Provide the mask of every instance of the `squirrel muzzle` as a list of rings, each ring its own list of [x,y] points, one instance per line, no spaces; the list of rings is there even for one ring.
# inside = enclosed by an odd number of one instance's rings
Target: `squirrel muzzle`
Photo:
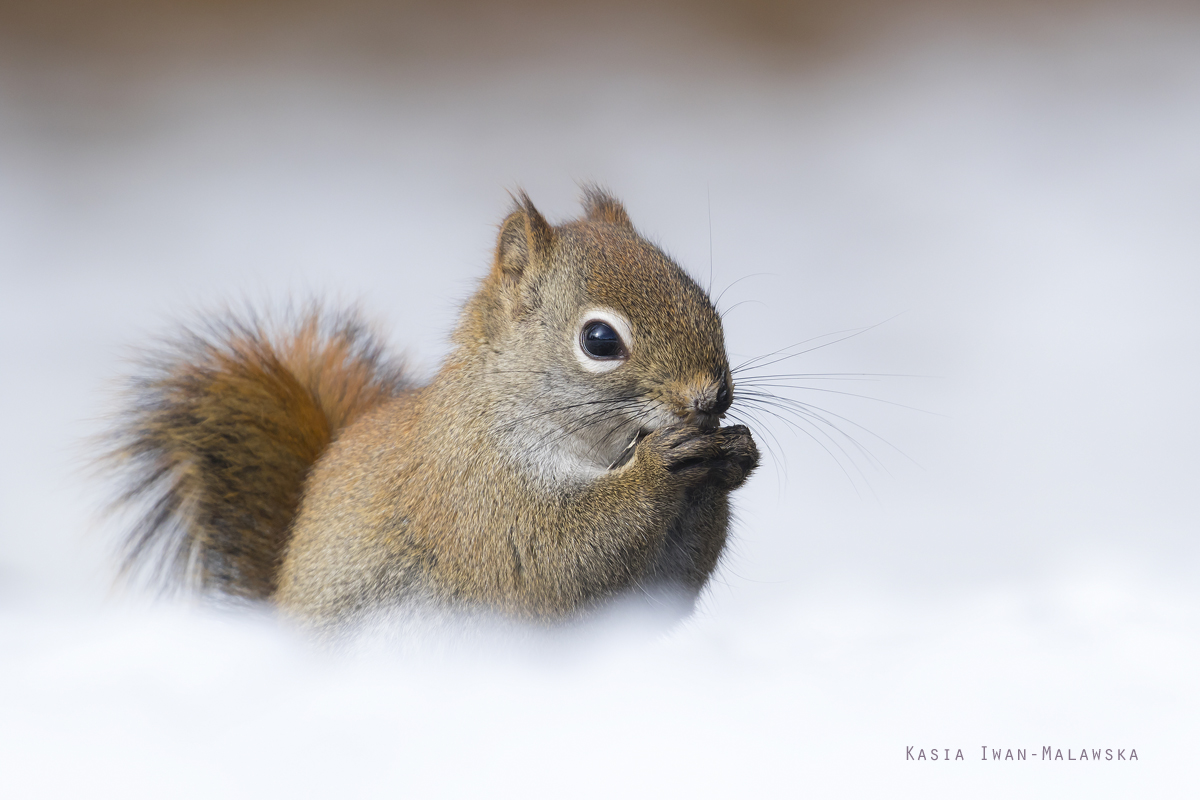
[[[689,403],[684,417],[687,424],[696,426],[706,433],[716,430],[732,402],[732,393],[729,378],[725,376],[718,381],[707,384],[688,392]]]

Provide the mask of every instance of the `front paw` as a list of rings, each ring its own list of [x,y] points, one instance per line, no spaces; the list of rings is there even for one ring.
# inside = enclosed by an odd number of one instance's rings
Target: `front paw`
[[[740,487],[759,464],[760,455],[749,429],[742,424],[718,429],[714,435],[720,438],[721,456],[712,466],[712,482],[724,490],[732,490]]]
[[[644,448],[651,461],[658,462],[667,473],[688,486],[710,485],[726,490],[731,490],[741,485],[759,462],[759,454],[749,430],[745,426],[737,425],[706,432],[691,426],[671,428],[655,432],[639,444],[639,449]]]

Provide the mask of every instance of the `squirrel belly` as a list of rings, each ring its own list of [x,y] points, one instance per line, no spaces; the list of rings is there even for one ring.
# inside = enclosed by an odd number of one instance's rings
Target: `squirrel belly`
[[[330,325],[313,315],[292,336],[271,336],[244,324],[175,354],[138,385],[114,453],[133,467],[126,498],[151,497],[151,509],[128,541],[132,560],[165,554],[175,566],[197,565],[201,585],[232,595],[272,601],[285,613],[321,632],[336,633],[394,612],[485,613],[520,620],[552,622],[580,617],[620,597],[681,597],[685,614],[718,564],[729,526],[729,494],[746,480],[760,458],[748,429],[719,423],[735,397],[720,322],[707,296],[681,269],[634,230],[623,207],[603,192],[586,190],[584,217],[554,227],[523,196],[502,224],[492,269],[464,307],[447,361],[428,385],[413,387],[357,325]]]

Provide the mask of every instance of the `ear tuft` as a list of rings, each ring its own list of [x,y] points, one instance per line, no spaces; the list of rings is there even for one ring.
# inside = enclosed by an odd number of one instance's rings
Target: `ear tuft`
[[[632,224],[623,206],[604,189],[594,184],[588,184],[583,187],[583,204],[586,220],[594,222],[632,228]]]
[[[553,229],[532,203],[525,192],[521,191],[514,199],[514,208],[501,225],[496,250],[496,265],[502,273],[512,277],[521,277],[532,267],[547,263],[554,240]]]

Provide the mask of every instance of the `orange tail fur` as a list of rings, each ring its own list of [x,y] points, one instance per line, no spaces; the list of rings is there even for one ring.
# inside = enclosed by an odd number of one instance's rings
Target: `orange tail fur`
[[[179,342],[146,361],[146,372],[132,383],[129,407],[118,422],[108,460],[118,464],[126,481],[118,506],[140,501],[149,505],[125,541],[124,566],[126,572],[148,565],[163,583],[194,582],[203,590],[215,589],[234,597],[265,600],[275,591],[277,572],[309,470],[341,430],[364,412],[403,392],[409,385],[400,363],[387,358],[379,341],[354,314],[329,316],[313,309],[300,317],[287,331],[271,334],[259,321],[230,319],[200,332],[188,331]]]

